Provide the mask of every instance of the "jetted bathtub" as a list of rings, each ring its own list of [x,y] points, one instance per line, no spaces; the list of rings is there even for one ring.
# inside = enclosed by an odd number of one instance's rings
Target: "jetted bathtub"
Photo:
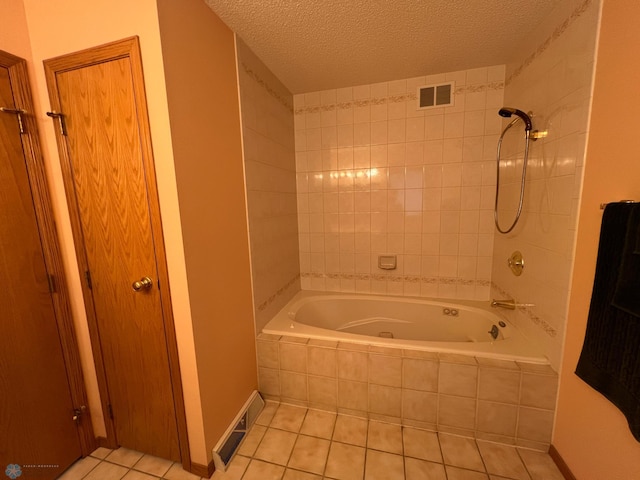
[[[411,350],[419,350],[543,364],[549,364],[548,360],[512,325],[489,306],[489,302],[438,300],[403,297],[300,291],[261,331],[268,334],[347,342]]]

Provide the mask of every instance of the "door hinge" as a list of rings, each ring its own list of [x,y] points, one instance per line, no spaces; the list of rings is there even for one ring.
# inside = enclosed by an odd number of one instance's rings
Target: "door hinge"
[[[91,291],[92,289],[92,282],[90,272],[91,271],[87,270],[85,272],[85,277],[87,285],[87,286]]]
[[[48,282],[49,289],[50,293],[56,293],[57,289],[56,288],[55,277],[51,274],[47,274]]]
[[[24,127],[23,116],[23,115],[27,113],[25,110],[21,109],[15,109],[3,107],[0,107],[0,112],[8,113],[11,114],[15,114],[17,117],[18,125],[20,134],[24,134],[26,132]]]
[[[113,411],[111,403],[107,405],[108,413],[110,419],[114,419]]]
[[[52,118],[57,118],[59,122],[59,126],[60,132],[61,135],[66,136],[67,132],[65,118],[64,114],[54,111],[50,111],[52,112],[46,112],[46,115]]]

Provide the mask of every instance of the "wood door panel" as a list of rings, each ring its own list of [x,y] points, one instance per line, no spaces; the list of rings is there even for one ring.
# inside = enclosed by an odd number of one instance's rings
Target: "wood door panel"
[[[76,425],[72,420],[73,406],[48,277],[29,178],[16,117],[12,114],[0,113],[0,334],[4,340],[0,353],[0,423],[2,430],[0,437],[0,465],[5,466],[10,462],[21,465],[48,464],[59,466],[43,470],[24,467],[24,477],[55,478],[82,454]],[[14,108],[10,76],[7,68],[0,68],[0,106]]]
[[[158,276],[144,165],[134,92],[132,88],[130,58],[121,58],[58,73],[55,77],[61,109],[64,113],[68,135],[67,141],[84,248],[91,277],[93,302],[118,443],[124,446],[174,460],[180,459],[176,418],[160,291],[157,287]],[[154,281],[152,289],[135,293],[131,284],[145,275]]]

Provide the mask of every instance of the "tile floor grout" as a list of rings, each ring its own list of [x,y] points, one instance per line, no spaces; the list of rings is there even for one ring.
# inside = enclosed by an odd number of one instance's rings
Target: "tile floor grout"
[[[292,405],[269,402],[248,432],[225,472],[214,472],[211,480],[355,480],[396,479],[419,480],[413,473],[431,468],[437,477],[418,477],[442,480],[536,480],[564,479],[548,454],[524,448],[442,432],[438,432]],[[74,466],[90,458],[97,463],[79,476],[73,475],[72,466],[60,480],[94,479],[101,464],[114,469],[113,476],[101,476],[100,480],[208,480],[181,470],[180,464],[125,449],[112,450],[101,456],[107,449],[98,449],[89,456],[77,462]],[[325,454],[316,458],[322,461],[322,465],[308,461],[314,454],[304,442],[303,436],[313,439],[326,450]],[[274,434],[289,439],[282,448],[291,448],[285,458],[275,459],[273,453],[285,453],[270,443]],[[160,478],[158,469],[153,474],[140,468],[145,458],[163,465],[160,469],[166,468]],[[431,439],[417,448],[407,449],[407,438],[411,436],[415,439],[418,431],[423,439]],[[240,453],[247,439],[257,426],[259,440]],[[510,458],[503,458],[506,466],[498,463],[501,474],[489,472],[496,469],[496,460],[501,453],[509,452]],[[466,447],[472,455],[464,461],[454,457]],[[117,463],[114,452],[123,452],[121,462]],[[130,465],[123,459],[127,457],[139,456]],[[396,467],[397,476],[381,476],[380,470],[391,475]],[[334,445],[342,445],[340,454],[334,451]],[[258,472],[265,468],[273,473],[264,475]],[[330,421],[332,426],[323,432],[322,425],[328,426]],[[355,459],[346,452],[357,452]],[[537,461],[538,465],[528,465],[525,455],[530,463]],[[514,468],[513,475],[506,473],[509,468]],[[531,455],[522,454],[524,450],[530,451]],[[437,440],[437,450],[432,442]],[[345,469],[343,460],[349,463]]]
[[[114,450],[99,447],[87,457],[78,461],[60,477],[60,480],[77,480],[89,478],[100,466],[104,464],[113,465],[122,469],[127,469],[121,475],[109,477],[109,480],[127,480],[131,478],[135,480],[158,479],[173,480],[166,476],[180,463],[162,459],[130,450],[121,448]],[[167,464],[163,467],[164,473],[160,476],[136,466],[145,458]],[[109,459],[112,454],[119,451],[125,451],[139,456],[132,465],[123,464]],[[98,462],[88,470],[79,476],[74,475],[73,467],[88,459],[93,459]],[[181,471],[182,475],[181,480],[200,480],[202,478],[187,472]],[[95,453],[101,450],[109,450],[108,454],[101,456]],[[108,480],[100,476],[100,480]],[[172,473],[171,476],[178,480]]]
[[[510,445],[504,445],[499,443],[486,440],[481,440],[486,443],[503,446],[514,449],[517,454],[517,457],[529,478],[534,478],[529,468],[527,467],[520,451],[524,447],[518,447]],[[454,467],[470,472],[479,473],[485,476],[490,475],[488,466],[485,459],[480,452],[476,439],[469,439],[473,441],[483,468],[484,472],[480,472],[477,470],[469,469],[459,466]],[[360,447],[365,449],[365,451],[371,450],[383,453],[390,453],[378,449],[369,445],[369,428],[366,429],[365,447]],[[311,409],[305,409],[305,412],[299,428],[294,433],[299,436],[301,435],[314,436],[307,433],[302,433],[302,427],[307,417],[308,413]],[[447,465],[444,459],[444,455],[442,447],[442,443],[438,441],[439,452],[441,456],[443,467]],[[331,443],[343,443],[338,440],[334,440],[335,433],[337,422],[335,422],[332,430]],[[263,459],[256,459],[262,462],[269,463],[275,466],[283,467],[283,465]],[[407,458],[405,450],[404,438],[403,436],[402,445],[402,456],[405,460]],[[279,427],[270,425],[273,418],[269,421],[267,425],[261,425],[272,429],[281,430]],[[288,465],[293,455],[294,446],[290,454],[286,465]],[[326,475],[328,463],[327,465],[326,463],[322,474]],[[257,450],[264,439],[264,434],[255,450]],[[464,438],[468,438],[452,434],[444,434],[455,437]],[[250,460],[254,460],[254,456],[249,457],[244,457]],[[292,407],[301,409],[305,407],[293,406]],[[366,476],[366,468],[362,475]],[[439,435],[435,432],[430,432],[434,434]],[[327,457],[328,460],[330,449],[329,451]],[[352,417],[356,419],[361,417]],[[377,422],[381,424],[386,422]],[[368,425],[371,421],[367,421]],[[286,468],[292,469],[290,466]],[[402,430],[403,427],[399,426]],[[413,428],[412,426],[407,428]],[[421,430],[420,428],[415,430]],[[287,431],[286,429],[281,431]],[[317,438],[323,438],[322,436]],[[423,430],[428,432],[428,430]]]

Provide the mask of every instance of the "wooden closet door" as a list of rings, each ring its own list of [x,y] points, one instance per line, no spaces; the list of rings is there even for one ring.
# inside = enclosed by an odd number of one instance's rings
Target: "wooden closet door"
[[[157,208],[154,195],[148,189],[150,159],[146,157],[143,123],[147,115],[139,109],[131,56],[118,55],[108,56],[100,61],[93,61],[95,54],[90,50],[45,62],[52,104],[63,114],[65,135],[59,135],[67,192],[75,222],[74,234],[85,281],[85,300],[95,322],[94,343],[100,353],[108,395],[106,414],[112,416],[117,445],[173,460],[181,459],[173,384],[179,371],[171,369],[167,332],[173,330],[173,323],[165,324],[168,313],[161,301],[169,295],[167,281],[159,279],[159,262],[164,263],[161,229],[154,229],[152,208]],[[146,278],[149,283],[143,285],[135,284]]]
[[[82,455],[77,425],[73,419],[74,411],[43,251],[17,116],[12,113],[0,112],[0,336],[2,340],[0,351],[0,465],[3,474],[8,465],[19,465],[23,478],[54,479]],[[0,67],[0,107],[15,111],[10,75],[7,68]]]

